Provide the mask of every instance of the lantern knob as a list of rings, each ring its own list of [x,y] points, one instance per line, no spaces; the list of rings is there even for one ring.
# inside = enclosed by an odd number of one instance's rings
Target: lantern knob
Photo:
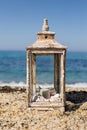
[[[45,18],[43,23],[42,30],[43,31],[49,31],[48,20]]]

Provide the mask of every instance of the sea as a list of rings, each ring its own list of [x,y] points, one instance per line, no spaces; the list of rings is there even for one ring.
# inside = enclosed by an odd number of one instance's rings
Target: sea
[[[0,51],[0,86],[25,86],[26,88],[26,51]],[[87,52],[70,52],[68,51],[66,55],[66,87],[87,87]],[[43,87],[48,87],[53,86],[54,80],[54,64],[54,60],[53,56],[37,56],[36,59],[36,83],[37,85],[41,85]]]

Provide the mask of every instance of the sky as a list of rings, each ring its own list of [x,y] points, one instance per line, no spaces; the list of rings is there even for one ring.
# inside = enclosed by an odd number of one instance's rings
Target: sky
[[[49,27],[50,27],[50,31],[56,32],[56,34],[55,39],[60,43],[67,46],[69,51],[87,51],[87,0],[0,0],[0,50],[25,50],[27,46],[32,44],[37,40],[37,36],[36,33],[42,31],[42,29],[43,19],[46,18],[48,19]]]

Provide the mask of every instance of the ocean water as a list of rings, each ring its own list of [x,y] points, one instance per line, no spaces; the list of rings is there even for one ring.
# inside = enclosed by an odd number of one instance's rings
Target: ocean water
[[[26,86],[26,52],[24,51],[0,51],[0,86],[10,85],[11,86]],[[83,87],[87,87],[87,52],[67,52],[66,61],[66,82],[67,86]],[[54,81],[54,77],[53,72],[54,70],[53,59],[54,61],[53,56],[37,56],[36,63],[37,68],[36,73],[36,77],[37,84],[39,84],[43,86],[52,86],[52,85]]]

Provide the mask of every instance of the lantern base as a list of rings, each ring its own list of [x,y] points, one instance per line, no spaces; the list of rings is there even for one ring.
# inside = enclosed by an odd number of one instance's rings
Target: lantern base
[[[40,102],[39,104],[36,102],[33,103],[32,102],[28,108],[30,110],[39,110],[43,111],[41,110],[47,111],[54,110],[58,110],[62,112],[65,112],[65,107],[61,104],[63,103],[59,103],[53,102],[51,103],[47,102],[47,104],[43,102]],[[43,105],[40,105],[41,104]]]

